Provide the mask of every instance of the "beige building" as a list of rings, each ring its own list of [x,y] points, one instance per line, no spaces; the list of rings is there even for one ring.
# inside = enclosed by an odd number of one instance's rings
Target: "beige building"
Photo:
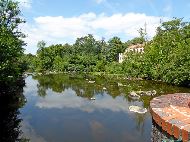
[[[122,63],[124,59],[128,52],[142,53],[144,53],[144,44],[135,44],[137,45],[132,45],[127,48],[126,49],[124,53],[119,53],[119,63]]]

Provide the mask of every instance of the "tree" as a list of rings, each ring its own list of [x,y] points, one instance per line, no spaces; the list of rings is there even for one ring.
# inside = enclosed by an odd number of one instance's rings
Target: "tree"
[[[45,48],[46,44],[46,42],[42,40],[41,42],[40,40],[37,44],[38,49],[37,52],[37,58],[38,56],[37,61],[38,66],[37,64],[38,68],[37,71],[43,72],[47,70],[49,65],[50,65],[49,62],[49,56],[47,55],[50,55],[48,51],[48,48]]]
[[[37,44],[38,49],[37,52],[38,53],[44,49],[46,45],[46,42],[42,40],[41,42],[40,40]]]
[[[189,72],[190,60],[190,23],[188,22],[182,22],[182,19],[174,19],[172,20],[167,22],[163,22],[161,26],[157,28],[157,33],[156,35],[151,42],[150,42],[145,50],[145,66],[150,70],[147,70],[147,73],[151,79],[161,80],[168,83],[179,85],[183,85],[187,86],[190,85],[190,76]]]
[[[6,83],[10,81],[14,81],[17,80],[24,70],[22,68],[22,63],[20,59],[19,61],[20,58],[23,54],[23,50],[22,46],[26,45],[22,39],[26,36],[19,30],[18,26],[25,21],[20,18],[21,12],[18,6],[18,2],[15,2],[11,0],[1,0],[0,3],[0,54],[0,82]]]
[[[124,50],[124,46],[120,39],[121,38],[116,37],[112,37],[114,38],[111,38],[108,42],[107,59],[109,62],[118,61],[118,56],[120,52],[121,54]]]

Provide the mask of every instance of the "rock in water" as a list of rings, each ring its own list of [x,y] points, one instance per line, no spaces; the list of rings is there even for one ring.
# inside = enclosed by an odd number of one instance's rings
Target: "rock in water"
[[[157,94],[156,90],[152,90],[152,96],[155,96]]]
[[[153,91],[137,91],[135,92],[141,96],[155,96],[157,94],[156,90],[151,90]]]
[[[132,91],[131,93],[130,91],[129,97],[133,99],[139,99],[140,97],[136,92]]]
[[[96,100],[96,98],[92,98],[94,97],[90,98],[90,100]]]
[[[122,83],[118,83],[118,86],[123,86],[123,84]]]
[[[147,112],[147,109],[146,108],[142,108],[138,106],[129,106],[129,110],[134,112],[142,114]]]
[[[88,81],[88,83],[95,83],[95,81]]]
[[[152,96],[152,92],[151,91],[147,91],[146,94],[148,96]]]

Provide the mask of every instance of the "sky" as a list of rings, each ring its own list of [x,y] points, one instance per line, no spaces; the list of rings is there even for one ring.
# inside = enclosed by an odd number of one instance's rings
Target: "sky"
[[[20,8],[22,13],[22,17],[26,20],[26,23],[20,26],[21,31],[26,34],[27,37],[24,39],[27,44],[25,48],[25,53],[30,53],[35,54],[37,50],[37,45],[38,41],[44,40],[48,46],[52,44],[64,44],[66,43],[73,44],[77,38],[84,36],[88,34],[93,34],[96,39],[99,40],[105,38],[106,41],[115,36],[117,36],[124,42],[133,38],[139,36],[138,29],[146,27],[146,31],[150,40],[155,34],[156,27],[160,26],[160,22],[162,22],[170,20],[174,17],[181,18],[185,21],[190,21],[190,0],[15,0],[20,2]]]

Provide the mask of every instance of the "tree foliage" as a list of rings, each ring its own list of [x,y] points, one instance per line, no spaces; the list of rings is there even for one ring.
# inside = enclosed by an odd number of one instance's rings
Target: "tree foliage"
[[[19,30],[18,26],[22,23],[24,22],[20,17],[21,12],[20,11],[18,5],[18,3],[11,0],[1,0],[0,3],[0,54],[0,82],[6,82],[16,80],[19,76],[24,70],[23,64],[21,59],[20,58],[23,54],[23,50],[22,46],[26,44],[21,39],[25,37],[23,33]]]
[[[145,56],[146,65],[148,66],[149,77],[157,80],[161,80],[165,82],[182,85],[189,84],[190,76],[189,72],[190,58],[190,23],[186,22],[182,22],[182,19],[174,19],[171,21],[165,22],[159,27],[158,27],[156,36],[153,39],[149,44],[146,49]]]
[[[174,19],[167,22],[162,23],[160,27],[157,28],[157,32],[153,39],[147,43],[145,47],[145,51],[143,55],[130,55],[129,53],[124,63],[125,68],[124,69],[126,73],[130,76],[139,77],[156,80],[160,80],[172,84],[186,86],[190,86],[190,76],[189,72],[190,58],[190,22],[183,22],[182,19]]]

